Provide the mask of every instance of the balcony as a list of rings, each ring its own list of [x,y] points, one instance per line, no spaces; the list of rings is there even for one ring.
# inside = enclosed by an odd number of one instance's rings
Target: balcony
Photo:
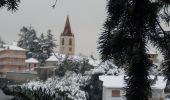
[[[0,62],[0,65],[25,65],[25,62]]]
[[[0,54],[0,58],[26,58],[26,55],[21,55],[9,54],[2,54],[1,56]]]

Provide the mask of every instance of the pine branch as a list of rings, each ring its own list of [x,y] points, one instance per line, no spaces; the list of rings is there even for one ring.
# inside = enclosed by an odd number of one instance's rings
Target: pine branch
[[[55,0],[55,2],[53,6],[52,6],[54,9],[56,5],[58,0]]]
[[[163,29],[158,20],[155,18],[155,21],[165,36],[167,34]]]

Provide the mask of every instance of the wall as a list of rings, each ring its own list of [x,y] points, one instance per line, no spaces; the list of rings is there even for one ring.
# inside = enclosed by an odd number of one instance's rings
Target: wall
[[[18,72],[7,72],[6,74],[6,78],[10,80],[13,80],[19,83],[22,83],[27,82],[34,79],[37,79],[38,77],[36,73],[24,72],[26,73]]]
[[[25,51],[10,50],[4,50],[0,51],[0,72],[7,73],[5,72],[12,71],[21,71],[25,69],[25,62],[26,56]]]
[[[119,89],[107,88],[103,87],[103,100],[126,100],[122,97],[112,97],[112,90],[120,90],[121,96],[123,92],[121,89]]]
[[[66,54],[70,55],[74,55],[75,53],[75,38],[72,36],[61,36],[60,41],[60,53],[64,54],[68,55]],[[69,45],[69,41],[70,37],[72,40],[72,45]],[[62,40],[64,37],[64,45],[62,45]],[[72,51],[69,51],[69,48],[72,48]]]
[[[2,65],[4,66],[0,66],[1,67],[0,72],[6,73],[7,72],[16,71],[21,72],[26,69],[25,68],[24,66],[12,65]]]
[[[127,99],[123,98],[124,92],[123,94],[123,90],[120,89],[108,88],[103,87],[103,100],[125,100]],[[151,100],[162,100],[160,99],[161,97],[164,98],[164,90],[162,89],[152,89],[152,98],[148,99]],[[112,97],[112,90],[120,90],[120,93],[121,97]]]
[[[56,66],[56,63],[58,62],[54,61],[46,61],[45,66]]]
[[[162,89],[152,89],[152,98],[148,99],[151,100],[162,100],[160,99],[161,97],[164,98],[164,90]]]
[[[35,68],[35,71],[37,71],[38,77],[41,79],[39,80],[44,80],[44,81],[48,78],[54,75],[55,74],[54,69],[56,67],[39,67]]]
[[[26,63],[26,69],[31,70],[33,69],[33,71],[35,67],[39,67],[39,63]]]

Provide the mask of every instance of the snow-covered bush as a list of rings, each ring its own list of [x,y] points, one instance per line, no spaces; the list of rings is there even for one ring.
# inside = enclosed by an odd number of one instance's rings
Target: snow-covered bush
[[[67,91],[61,91],[57,89],[56,88],[55,93],[51,93],[49,89],[40,87],[36,87],[36,89],[32,89],[35,87],[33,86],[32,88],[24,87],[17,87],[19,86],[13,88],[13,92],[10,92],[15,94],[15,95],[13,99],[11,100],[73,100],[72,98],[68,97],[69,92]]]
[[[77,57],[66,57],[62,58],[61,58],[59,63],[58,64],[59,66],[57,70],[56,68],[56,76],[52,77],[45,81],[32,81],[21,86],[21,89],[26,89],[29,91],[33,91],[33,92],[42,90],[41,91],[43,92],[44,90],[44,94],[42,93],[37,95],[47,95],[47,94],[53,97],[59,97],[62,95],[63,95],[70,99],[77,100],[100,100],[102,99],[101,94],[102,96],[102,82],[100,81],[98,76],[101,75],[112,75],[116,73],[117,76],[123,72],[121,70],[117,70],[117,67],[111,62],[100,62],[96,60],[88,58],[88,59]],[[37,99],[40,100],[42,99]]]
[[[48,90],[47,93],[47,94],[51,94],[53,96],[55,95],[57,97],[59,93],[57,92],[61,92],[66,93],[67,91],[67,97],[71,99],[78,100],[87,100],[86,96],[87,94],[86,92],[80,89],[80,86],[84,85],[84,81],[85,82],[90,78],[87,76],[82,76],[82,74],[78,74],[74,72],[70,71],[68,71],[62,78],[60,77],[56,77],[50,78],[46,81],[45,82],[39,81],[32,81],[26,84],[24,84],[21,86],[24,90],[26,88],[30,90],[39,90],[41,87],[42,91],[44,90]]]
[[[57,76],[64,76],[67,70],[68,71],[72,71],[76,73],[79,73],[84,74],[86,70],[87,71],[88,71],[94,68],[94,66],[89,64],[89,59],[84,58],[82,59],[78,59],[80,60],[73,58],[66,57],[61,61],[60,62],[58,65],[58,67],[55,72]]]

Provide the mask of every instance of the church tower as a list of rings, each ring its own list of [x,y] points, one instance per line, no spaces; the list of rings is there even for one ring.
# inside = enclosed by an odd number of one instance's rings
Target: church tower
[[[75,53],[75,41],[74,34],[72,33],[69,19],[69,16],[67,16],[66,23],[65,24],[64,31],[61,33],[60,38],[60,53],[68,55],[74,55]]]

